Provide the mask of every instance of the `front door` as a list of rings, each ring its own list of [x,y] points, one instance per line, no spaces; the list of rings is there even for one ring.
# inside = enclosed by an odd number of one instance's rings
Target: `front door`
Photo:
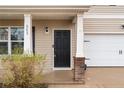
[[[54,67],[62,68],[66,67],[70,67],[70,30],[54,30]]]

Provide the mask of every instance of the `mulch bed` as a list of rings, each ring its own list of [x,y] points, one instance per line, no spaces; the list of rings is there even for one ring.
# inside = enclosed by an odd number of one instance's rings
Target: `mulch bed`
[[[48,88],[48,84],[44,83],[33,84],[32,86],[24,87],[18,86],[20,87],[16,86],[12,86],[11,84],[9,85],[4,85],[3,87],[3,83],[0,83],[0,88]]]

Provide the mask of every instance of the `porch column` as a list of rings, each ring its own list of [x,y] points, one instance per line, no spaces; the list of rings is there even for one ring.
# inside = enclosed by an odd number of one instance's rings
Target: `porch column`
[[[32,52],[32,18],[31,14],[24,14],[24,53],[27,54],[31,54]]]
[[[84,45],[83,42],[84,44],[84,37],[83,24],[83,15],[79,14],[81,15],[77,15],[76,26],[77,35],[76,46],[76,57],[84,57],[84,47],[83,49]]]
[[[77,14],[76,18],[75,19],[75,26],[76,30],[75,28],[76,32],[76,54],[74,58],[74,80],[79,80],[77,81],[82,80],[83,80],[84,71],[85,67],[84,69],[85,65],[85,61],[84,52],[84,38],[83,23],[83,14]]]

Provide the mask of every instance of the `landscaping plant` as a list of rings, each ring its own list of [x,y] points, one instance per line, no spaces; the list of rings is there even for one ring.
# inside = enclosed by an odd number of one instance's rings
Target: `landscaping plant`
[[[17,53],[10,55],[6,56],[2,56],[1,59],[2,65],[5,70],[4,69],[4,73],[2,87],[18,87],[23,88],[34,87],[38,85],[40,85],[39,87],[42,87],[42,84],[39,84],[39,83],[42,78],[42,73],[45,61],[43,60],[45,60],[45,56],[41,55],[34,54],[36,55],[30,54],[31,55],[27,54],[22,54]]]

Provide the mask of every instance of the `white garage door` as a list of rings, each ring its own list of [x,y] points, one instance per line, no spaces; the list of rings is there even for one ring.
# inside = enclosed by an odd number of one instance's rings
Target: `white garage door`
[[[85,43],[84,51],[86,59],[86,64],[89,66],[124,66],[124,35],[85,35],[85,41],[84,45]]]

